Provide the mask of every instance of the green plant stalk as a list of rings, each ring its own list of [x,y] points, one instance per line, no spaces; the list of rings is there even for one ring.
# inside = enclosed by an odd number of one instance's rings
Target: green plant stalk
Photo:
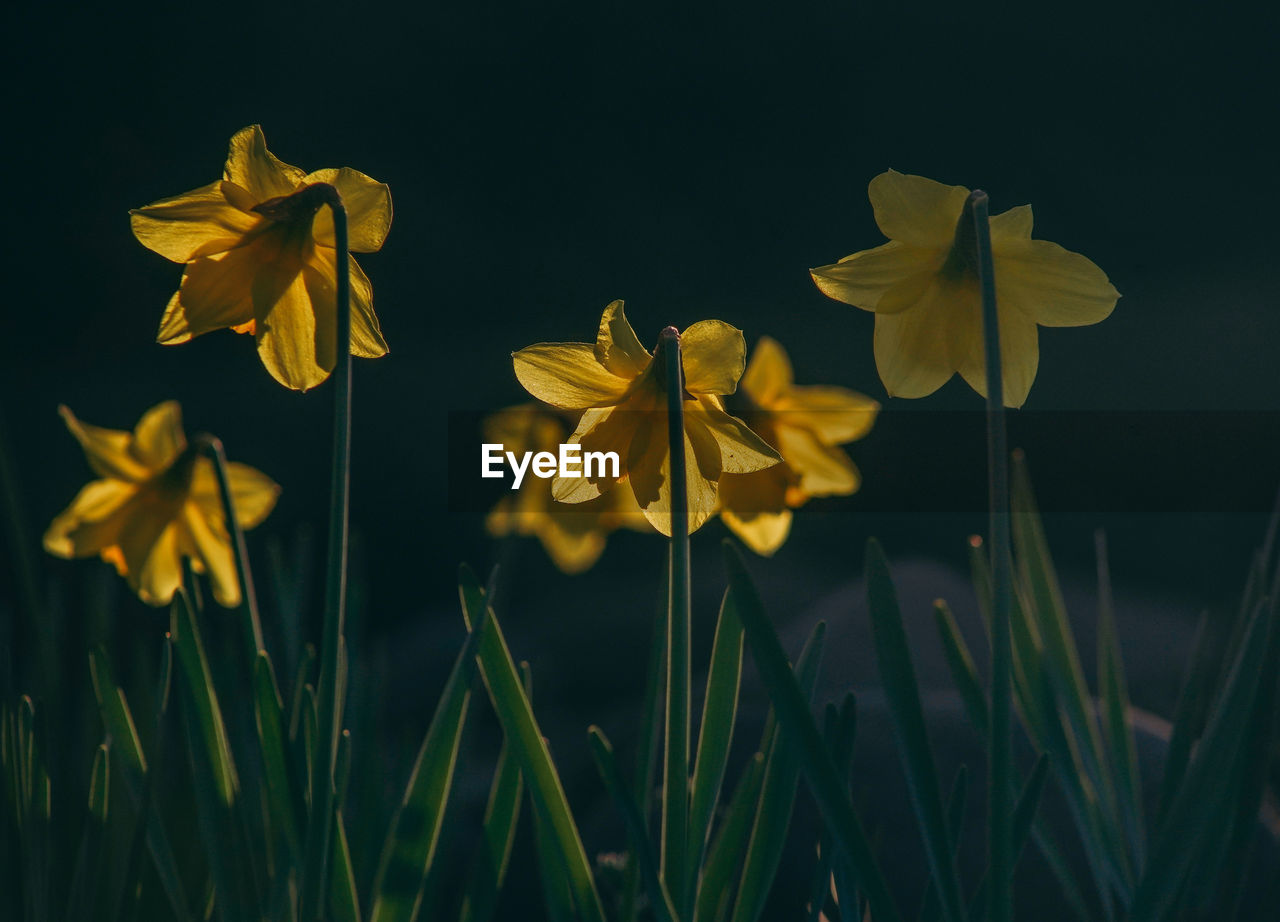
[[[688,849],[690,704],[689,700],[691,592],[689,556],[689,522],[685,449],[682,364],[679,332],[668,326],[662,332],[658,348],[664,358],[671,484],[671,548],[669,572],[666,721],[662,820],[661,877],[681,918],[691,912],[687,854]]]
[[[235,557],[244,614],[245,640],[250,672],[255,668],[259,651],[263,650],[265,646],[244,533],[235,510],[229,478],[227,460],[222,442],[214,436],[203,433],[197,440],[199,450],[212,461],[217,479],[226,527]]]
[[[324,913],[333,818],[334,774],[342,705],[338,680],[340,644],[344,629],[347,573],[350,472],[351,374],[350,337],[350,286],[347,212],[337,190],[328,186],[325,201],[333,215],[337,267],[336,290],[337,352],[334,373],[334,414],[330,520],[326,572],[323,635],[317,707],[318,729],[313,774],[315,780],[300,892],[302,922],[316,922]]]
[[[967,198],[965,211],[972,220],[976,254],[976,267],[981,291],[986,379],[986,410],[989,475],[989,507],[993,582],[992,643],[992,704],[989,741],[988,854],[991,881],[989,911],[991,922],[1009,922],[1012,916],[1012,836],[1009,796],[1011,788],[1011,662],[1010,617],[1012,593],[1012,565],[1010,544],[1009,485],[1008,454],[995,282],[990,236],[988,195],[977,189]]]

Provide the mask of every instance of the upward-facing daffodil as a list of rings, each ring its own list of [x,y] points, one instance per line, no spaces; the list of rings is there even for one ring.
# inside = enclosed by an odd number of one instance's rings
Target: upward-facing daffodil
[[[726,403],[758,434],[781,453],[784,462],[769,469],[743,474],[725,474],[719,485],[720,516],[726,525],[757,554],[772,555],[787,538],[792,518],[791,510],[813,497],[847,495],[856,492],[862,482],[857,468],[839,445],[862,438],[871,430],[880,405],[866,396],[841,387],[795,385],[792,367],[784,348],[769,336],[759,339],[736,392]]]
[[[112,564],[144,602],[155,606],[168,603],[182,582],[181,558],[189,557],[196,572],[208,574],[216,601],[229,608],[240,604],[241,593],[213,462],[189,446],[183,433],[179,404],[171,400],[148,410],[131,433],[82,424],[66,406],[60,409],[68,428],[81,445],[92,469],[103,478],[85,485],[68,508],[55,518],[43,537],[47,552],[63,558],[98,556]],[[245,529],[260,523],[274,506],[280,488],[263,474],[245,464],[229,463],[227,472],[237,519]]]
[[[332,215],[316,192],[319,184],[328,184],[339,192],[348,215],[350,251],[373,252],[381,248],[393,217],[388,187],[353,169],[324,169],[308,174],[279,160],[267,150],[261,127],[254,125],[233,135],[222,180],[130,212],[133,232],[144,245],[171,260],[186,264],[179,291],[171,298],[160,325],[157,341],[165,345],[185,342],[197,335],[224,328],[254,335],[262,363],[277,380],[291,389],[306,390],[324,381],[336,364],[336,248]],[[373,310],[371,284],[354,259],[348,255],[351,281],[351,355],[376,358],[388,352]]]
[[[552,480],[527,475],[519,491],[500,500],[486,517],[486,528],[494,537],[515,534],[536,536],[555,565],[566,574],[580,573],[594,565],[604,551],[608,534],[620,528],[652,532],[652,527],[639,508],[630,490],[616,488],[585,502],[569,504],[554,501]],[[505,449],[521,456],[524,452],[550,452],[554,454],[570,433],[569,427],[580,414],[559,411],[531,403],[499,411],[486,419],[483,424],[485,441],[503,445]]]
[[[580,443],[584,452],[617,452],[622,476],[648,520],[664,535],[671,535],[671,486],[666,391],[663,360],[644,349],[625,317],[622,301],[613,301],[604,311],[595,344],[545,342],[513,353],[516,376],[529,393],[551,406],[585,411],[569,442]],[[720,397],[734,392],[745,365],[745,345],[741,331],[719,320],[695,323],[680,335],[684,381],[684,430],[690,532],[714,514],[718,479],[725,473],[745,473],[773,466],[781,457],[745,424],[725,411]],[[560,502],[574,503],[588,501],[615,487],[615,481],[597,472],[594,477],[556,477],[552,495]]]
[[[874,349],[877,367],[890,396],[921,397],[933,393],[957,371],[979,394],[987,395],[980,293],[973,247],[974,235],[958,225],[970,190],[891,170],[872,179],[868,189],[877,224],[891,242],[874,249],[855,253],[835,264],[811,270],[812,277],[824,295],[875,313]],[[1031,239],[1033,212],[1026,204],[990,218],[1002,361],[1004,404],[1017,407],[1025,401],[1038,367],[1038,326],[1077,326],[1097,323],[1111,314],[1119,295],[1106,276],[1090,259],[1049,242]]]

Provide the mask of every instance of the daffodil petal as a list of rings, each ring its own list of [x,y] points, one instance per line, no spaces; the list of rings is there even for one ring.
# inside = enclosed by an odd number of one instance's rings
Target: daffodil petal
[[[81,422],[68,407],[62,406],[58,409],[68,429],[80,444],[91,467],[99,476],[137,483],[145,482],[154,472],[136,458],[129,450],[133,437],[132,433],[98,427]]]
[[[686,426],[701,423],[717,442],[721,455],[721,470],[726,473],[740,474],[767,468],[779,463],[781,456],[741,420],[730,415],[709,398],[702,398],[696,403],[686,402]]]
[[[873,426],[880,408],[879,403],[861,394],[844,388],[829,386],[796,386],[773,405],[777,425],[802,428],[811,431],[823,444],[834,445],[857,440],[865,436]]]
[[[977,304],[977,293],[964,286],[950,285],[934,278],[911,309],[892,314],[876,314],[873,349],[879,374],[890,395],[913,398],[926,396],[934,392],[954,374],[976,331],[980,337],[980,317]]]
[[[181,410],[177,401],[169,400],[149,409],[135,427],[129,451],[140,463],[154,471],[164,470],[170,466],[187,446],[182,426]]]
[[[708,320],[694,323],[680,335],[685,390],[694,395],[706,394],[725,395],[734,393],[745,368],[745,341],[741,330],[719,320]]]
[[[367,358],[376,358],[387,354],[388,350],[372,305],[372,285],[353,257],[349,257],[351,308],[351,355]],[[319,310],[320,314],[332,317],[336,304],[336,251],[318,247],[311,254],[303,270],[306,287],[312,304],[327,306]]]
[[[275,197],[291,195],[306,176],[302,170],[284,163],[268,151],[263,133],[260,126],[252,125],[238,131],[230,141],[228,157],[224,170],[224,179],[235,183],[249,193],[258,204]]]
[[[824,444],[812,433],[806,430],[779,425],[777,432],[778,447],[789,466],[799,474],[799,489],[809,496],[847,495],[856,491],[861,483],[857,469],[842,449]]]
[[[619,404],[631,381],[611,373],[596,359],[593,345],[574,343],[544,343],[528,347],[513,354],[515,374],[523,387],[534,397],[553,406],[565,409],[585,409]]]
[[[178,550],[199,562],[210,581],[214,597],[221,606],[229,608],[239,605],[241,596],[236,565],[229,538],[221,518],[210,521],[195,502],[187,502],[182,508],[179,519]]]
[[[244,213],[228,202],[221,190],[222,183],[216,182],[183,194],[161,200],[130,212],[132,231],[144,246],[175,262],[182,262],[230,249],[238,245],[244,235],[257,224],[259,219]]]
[[[662,534],[670,536],[672,532],[672,487],[670,475],[670,454],[666,441],[666,432],[656,432],[658,427],[650,425],[643,441],[633,441],[633,453],[628,466],[635,497],[649,522]],[[687,488],[688,529],[691,534],[714,513],[716,506],[716,483],[700,475],[694,447],[686,430],[685,437],[685,461]],[[639,443],[640,451],[635,451]]]
[[[620,460],[626,458],[636,423],[642,420],[647,426],[651,420],[641,418],[638,413],[613,408],[587,410],[568,442],[582,445],[582,452],[615,452]],[[552,483],[552,497],[556,502],[574,504],[593,500],[613,487],[613,479],[596,470],[591,477],[555,477]]]
[[[1010,305],[999,307],[1000,348],[1002,359],[1004,402],[1007,407],[1020,407],[1025,401],[1036,375],[1038,364],[1038,330],[1035,322]],[[979,340],[958,369],[968,384],[984,398],[987,394],[984,343]]]
[[[739,384],[743,392],[758,406],[770,406],[791,387],[794,379],[792,367],[786,352],[775,339],[763,335],[757,342]]]
[[[997,304],[1001,306],[1012,304],[1041,325],[1059,327],[1089,325],[1105,319],[1113,310],[1120,295],[1103,271],[1087,257],[1067,250],[1052,242],[1029,239],[1002,247],[996,257]]]
[[[998,251],[1001,246],[1011,242],[1029,240],[1033,229],[1033,214],[1031,205],[1021,205],[989,218],[990,233],[993,249]]]
[[[260,524],[273,509],[280,493],[280,487],[269,477],[252,467],[238,462],[227,462],[227,476],[237,518],[242,529],[249,530]],[[221,523],[224,517],[221,494],[213,464],[208,458],[200,457],[195,461],[189,492],[190,499],[198,505],[205,518]]]
[[[137,486],[115,479],[93,481],[80,490],[69,506],[53,520],[43,537],[43,546],[49,553],[62,558],[84,557],[99,554],[104,548],[116,544],[123,522],[120,513],[125,510],[137,491]]]
[[[580,505],[565,510],[545,515],[540,521],[536,534],[543,547],[558,569],[569,574],[580,573],[594,565],[604,551],[606,544],[606,534],[599,526],[599,510],[584,511]]]
[[[272,304],[255,307],[256,320],[255,337],[260,358],[275,380],[292,389],[304,391],[316,386],[327,378],[336,361],[336,332],[333,312],[336,308],[331,301],[326,312],[323,305],[313,305],[304,277],[300,274]]]
[[[310,173],[302,179],[302,184],[327,183],[337,188],[348,217],[348,244],[351,252],[377,252],[385,241],[392,221],[393,211],[389,187],[356,170],[344,167],[340,169],[327,168]],[[330,249],[336,246],[331,212],[326,206],[316,213],[313,224],[313,236],[317,243]]]
[[[197,259],[186,266],[176,304],[171,301],[162,321],[158,342],[170,344],[215,330],[246,324],[257,317],[255,303],[272,304],[293,282],[303,265],[298,254],[284,249],[274,235],[263,235],[250,244],[212,257]]]
[[[636,378],[651,364],[652,356],[642,345],[625,316],[623,300],[615,300],[606,307],[601,319],[594,351],[597,361],[611,373],[623,378]]]
[[[868,190],[876,221],[882,232],[892,240],[923,248],[949,248],[954,238],[957,222],[969,193],[968,189],[958,186],[949,186],[921,176],[901,173],[891,170],[872,178]]]
[[[895,287],[910,279],[924,278],[936,271],[945,255],[941,250],[925,250],[892,241],[874,249],[858,252],[844,258],[839,263],[810,270],[810,274],[820,291],[830,298],[876,313],[893,312],[904,309],[908,304],[886,301],[885,295]]]
[[[720,515],[726,526],[756,554],[768,557],[773,555],[785,542],[789,534],[793,516],[791,510],[787,509],[774,513],[760,513],[748,518],[741,517],[729,509],[722,509]],[[725,485],[722,481],[720,490],[723,494]]]
[[[156,522],[138,517],[139,529],[135,532],[126,531],[122,536],[121,550],[129,568],[125,575],[131,586],[145,604],[161,606],[171,602],[174,594],[181,585],[181,557],[179,549],[178,525],[171,521],[161,522],[157,534],[152,534]]]

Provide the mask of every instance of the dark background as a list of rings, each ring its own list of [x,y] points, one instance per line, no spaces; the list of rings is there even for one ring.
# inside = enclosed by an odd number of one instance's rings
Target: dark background
[[[1258,3],[1193,12],[1064,4],[991,10],[911,4],[365,3],[340,6],[191,4],[151,10],[29,5],[6,14],[6,263],[0,392],[33,541],[90,474],[55,411],[60,402],[95,424],[129,429],[146,408],[169,397],[182,401],[188,430],[218,433],[232,458],[261,468],[285,487],[277,510],[250,540],[257,559],[270,535],[293,547],[302,528],[322,539],[328,480],[330,392],[289,393],[268,377],[248,339],[218,332],[174,348],[154,344],[155,328],[182,271],[135,242],[126,210],[217,179],[233,132],[259,122],[275,155],[305,169],[350,165],[390,185],[397,215],[384,250],[361,258],[392,355],[356,365],[352,519],[357,538],[358,631],[397,649],[399,706],[419,733],[461,634],[453,578],[462,559],[482,570],[506,554],[505,615],[517,649],[549,689],[541,705],[567,725],[564,747],[580,748],[582,728],[636,698],[663,553],[655,538],[620,534],[590,575],[561,577],[532,541],[499,550],[483,533],[481,513],[449,503],[468,471],[448,470],[450,419],[521,401],[508,354],[535,341],[590,341],[605,303],[621,296],[643,341],[665,326],[715,317],[784,342],[802,383],[838,383],[872,395],[888,407],[876,431],[850,449],[866,477],[862,493],[800,510],[791,540],[773,560],[754,562],[780,620],[797,620],[856,577],[866,536],[880,534],[892,559],[926,558],[963,568],[967,534],[982,529],[985,476],[979,400],[958,377],[925,401],[888,401],[873,367],[870,315],[820,296],[805,270],[883,242],[865,195],[868,180],[888,167],[991,192],[994,211],[1033,202],[1037,236],[1089,255],[1124,294],[1112,318],[1093,328],[1042,330],[1040,372],[1014,436],[1027,450],[1063,569],[1089,579],[1095,526],[1110,527],[1113,573],[1131,597],[1154,599],[1180,624],[1202,607],[1227,611],[1280,480],[1277,272],[1275,7]],[[715,522],[694,538],[701,639],[705,638],[721,583]],[[1158,648],[1132,643],[1125,653],[1140,668],[1178,672]],[[56,586],[99,564],[41,560],[42,574]],[[163,615],[121,598],[144,630],[162,630]],[[0,568],[0,605],[14,601],[8,554]]]

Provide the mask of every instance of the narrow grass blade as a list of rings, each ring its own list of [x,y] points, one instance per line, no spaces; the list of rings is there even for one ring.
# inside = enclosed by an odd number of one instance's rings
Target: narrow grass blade
[[[950,671],[970,721],[981,736],[985,738],[988,732],[989,717],[986,699],[970,651],[961,634],[952,613],[946,603],[940,600],[934,604],[935,623]]]
[[[1208,611],[1204,611],[1199,620],[1190,658],[1174,712],[1173,727],[1167,751],[1160,791],[1156,821],[1156,829],[1162,828],[1170,806],[1181,785],[1194,743],[1203,731],[1212,700],[1212,689],[1217,679],[1221,642],[1215,635]]]
[[[1097,662],[1098,686],[1103,718],[1103,736],[1117,775],[1116,782],[1117,800],[1135,867],[1140,870],[1145,863],[1146,834],[1142,806],[1141,779],[1134,736],[1128,720],[1130,704],[1115,620],[1105,533],[1099,530],[1095,535],[1098,574],[1099,616],[1097,635]]]
[[[739,553],[730,542],[725,542],[725,554],[731,589],[755,661],[778,715],[779,724],[801,752],[806,777],[835,841],[851,861],[876,922],[900,922],[901,916],[851,802],[847,788],[828,753],[801,691],[787,664],[785,655]]]
[[[937,886],[943,917],[948,922],[962,922],[964,910],[957,867],[947,828],[946,814],[919,693],[919,687],[895,591],[883,551],[877,540],[871,539],[867,545],[866,576],[870,614],[881,679],[888,700],[911,799],[919,822],[931,873]]]
[[[259,649],[256,658],[253,675],[253,706],[267,795],[266,799],[274,833],[282,839],[290,855],[297,859],[301,845],[298,812],[301,802],[295,791],[291,780],[293,773],[288,762],[282,718],[282,706],[274,671],[268,652]]]
[[[732,917],[733,922],[755,922],[760,917],[777,872],[791,818],[801,769],[800,758],[790,736],[786,732],[775,734],[768,751],[763,780]],[[825,635],[825,623],[819,622],[812,631],[797,661],[793,673],[808,710],[818,679]]]
[[[1015,804],[1012,818],[1013,844],[1012,856],[1015,865],[1028,840],[1032,833],[1037,811],[1047,776],[1048,760],[1046,756],[1040,755]],[[968,909],[969,918],[975,920],[983,918],[988,880],[984,877],[980,882]],[[1088,921],[1091,917],[1077,891],[1070,891],[1067,898],[1077,909],[1078,917]]]
[[[486,808],[481,843],[478,854],[471,864],[459,922],[489,922],[493,916],[504,880],[516,831],[524,788],[519,768],[508,745],[504,743],[498,758]]]
[[[588,734],[593,757],[604,784],[623,816],[631,844],[631,853],[636,861],[650,897],[650,905],[657,922],[676,922],[678,917],[670,896],[660,876],[656,856],[638,807],[625,786],[617,766],[612,746],[599,727],[589,727]]]
[[[533,824],[536,856],[547,914],[550,922],[577,922],[578,917],[574,908],[574,899],[557,838],[548,821],[544,820],[536,808],[533,812]]]
[[[334,824],[333,851],[331,857],[332,871],[330,879],[330,906],[334,922],[361,922],[358,896],[348,840],[342,813],[339,809],[335,814]]]
[[[481,616],[476,629],[470,632],[456,658],[421,746],[401,804],[394,819],[383,850],[375,883],[371,922],[410,922],[417,913],[427,873],[435,853],[456,764],[457,755],[470,698],[470,688],[476,667],[475,656],[484,621]]]
[[[966,805],[969,775],[967,767],[962,764],[957,771],[947,803],[947,818],[949,842],[953,855],[957,851],[961,836]],[[932,922],[938,918],[941,910],[935,883],[932,877],[926,884],[918,919],[922,922]]]
[[[125,768],[140,777],[147,773],[147,765],[133,718],[123,691],[115,682],[105,649],[100,646],[90,652],[89,663],[91,681],[105,728],[113,743],[116,757],[124,763]]]
[[[696,881],[710,835],[711,822],[720,794],[737,712],[743,649],[743,630],[730,596],[727,592],[722,603],[711,655],[692,786],[689,824],[691,839],[689,853],[691,861],[688,879]]]
[[[713,839],[702,873],[694,917],[697,922],[717,922],[727,916],[734,893],[732,880],[745,852],[764,775],[765,755],[758,751],[747,764],[730,799],[726,815]]]
[[[538,817],[546,826],[545,833],[552,837],[563,862],[578,916],[586,922],[604,922],[605,915],[589,862],[560,781],[497,620],[489,609],[478,581],[470,569],[463,567],[460,573],[460,593],[466,623],[478,638],[477,661],[491,700],[509,744],[519,763]]]
[[[1233,785],[1222,783],[1238,771],[1252,723],[1259,692],[1271,687],[1262,682],[1262,673],[1275,659],[1275,609],[1262,603],[1253,611],[1220,697],[1153,846],[1147,869],[1138,887],[1130,912],[1130,922],[1151,922],[1167,918],[1176,901],[1188,869],[1203,858],[1203,839],[1222,819],[1222,813],[1232,802]]]

